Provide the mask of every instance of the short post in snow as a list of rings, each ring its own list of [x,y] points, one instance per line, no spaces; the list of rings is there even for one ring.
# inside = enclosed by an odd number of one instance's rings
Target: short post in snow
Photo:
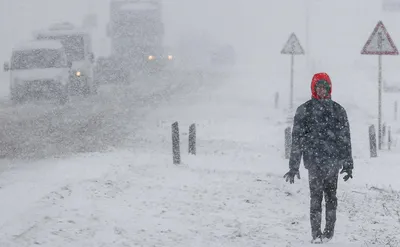
[[[287,127],[285,130],[284,134],[285,138],[285,159],[289,159],[290,158],[291,146],[291,127]]]
[[[369,135],[370,153],[370,157],[372,158],[377,157],[377,148],[375,126],[373,125],[372,124],[369,128]]]
[[[386,131],[387,127],[386,129],[386,123],[383,123],[382,128],[382,145],[386,144],[384,143],[386,138]]]
[[[378,148],[380,151],[382,144],[382,84],[382,55],[399,55],[398,50],[386,29],[382,22],[383,21],[379,21],[363,48],[360,54],[367,55],[378,55]]]
[[[274,100],[275,104],[275,109],[278,109],[279,107],[279,92],[276,92],[275,95],[275,102]]]
[[[394,103],[394,121],[397,121],[398,113],[398,103],[396,100]]]
[[[388,150],[391,150],[392,140],[391,132],[391,128],[389,125],[388,132]]]
[[[196,126],[195,124],[191,124],[189,128],[189,146],[188,148],[189,154],[196,155]]]
[[[292,33],[289,38],[284,47],[281,51],[281,54],[284,54],[291,55],[290,82],[290,98],[289,103],[288,120],[288,124],[291,124],[293,120],[293,115],[294,95],[294,56],[297,55],[304,55],[305,53],[297,37],[294,33]]]
[[[174,122],[172,125],[172,142],[173,160],[173,164],[180,164],[181,160],[180,153],[180,146],[179,133],[179,129],[178,122]]]

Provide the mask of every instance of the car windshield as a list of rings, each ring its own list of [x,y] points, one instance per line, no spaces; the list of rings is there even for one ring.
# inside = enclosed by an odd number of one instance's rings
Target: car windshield
[[[62,54],[59,50],[49,49],[35,49],[33,50],[27,50],[17,51],[13,52],[12,69],[17,70],[33,69],[54,68],[62,68],[66,66],[65,60],[63,58]]]
[[[67,59],[72,62],[73,61],[81,61],[85,59],[84,39],[82,35],[58,35],[56,36],[40,36],[39,39],[59,40],[63,45],[67,56]]]

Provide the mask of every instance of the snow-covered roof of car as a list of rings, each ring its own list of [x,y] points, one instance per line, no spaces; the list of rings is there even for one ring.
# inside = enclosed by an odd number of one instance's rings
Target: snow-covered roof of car
[[[111,2],[119,5],[119,9],[124,10],[155,10],[160,9],[160,2],[155,0],[115,0]]]
[[[130,3],[125,5],[120,8],[123,10],[157,10],[158,8],[158,6],[156,4],[147,2],[141,2],[137,3]]]
[[[38,36],[54,36],[69,35],[73,36],[74,35],[88,35],[89,33],[87,30],[83,29],[74,28],[72,29],[48,29],[36,31],[33,34],[35,38],[38,38]]]
[[[63,46],[61,42],[54,40],[37,40],[33,41],[27,41],[19,44],[14,47],[13,50],[25,50],[44,49],[59,49],[63,48]]]
[[[158,4],[162,2],[159,0],[111,0],[111,3],[154,3]]]

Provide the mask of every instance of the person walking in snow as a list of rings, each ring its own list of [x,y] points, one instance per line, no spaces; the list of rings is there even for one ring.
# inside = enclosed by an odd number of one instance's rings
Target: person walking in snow
[[[333,238],[336,220],[337,198],[336,194],[339,174],[347,173],[343,178],[345,182],[352,177],[353,163],[350,132],[349,124],[346,111],[341,105],[331,99],[332,85],[329,75],[325,73],[318,73],[313,76],[311,86],[312,98],[297,108],[294,118],[291,149],[289,164],[290,171],[283,176],[292,184],[296,175],[299,180],[300,176],[299,169],[302,156],[303,158],[304,167],[308,170],[309,177],[310,199],[310,218],[312,237],[312,242],[326,242]],[[321,222],[322,204],[323,196],[325,196],[326,208],[326,225],[322,234],[321,230]]]

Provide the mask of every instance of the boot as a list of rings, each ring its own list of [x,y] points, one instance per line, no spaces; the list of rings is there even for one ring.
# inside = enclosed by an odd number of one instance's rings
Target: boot
[[[331,240],[333,238],[334,234],[334,230],[332,229],[325,229],[322,235],[322,240],[323,242],[327,242]]]
[[[323,243],[323,240],[321,231],[317,232],[313,232],[312,234],[312,238],[311,243]]]

